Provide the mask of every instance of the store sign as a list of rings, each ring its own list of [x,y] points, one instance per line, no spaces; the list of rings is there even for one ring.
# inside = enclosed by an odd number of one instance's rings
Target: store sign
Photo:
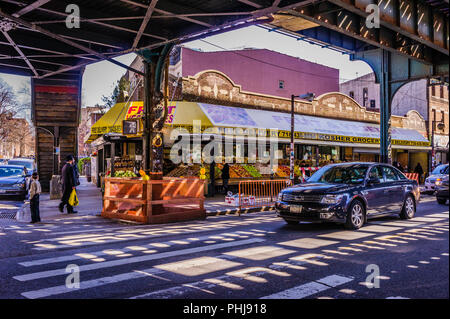
[[[380,127],[376,124],[352,121],[330,119],[305,115],[295,114],[294,118],[295,128],[301,130],[294,133],[294,139],[301,139],[320,140],[334,142],[376,144],[380,144]],[[291,115],[287,113],[282,113],[262,110],[223,106],[214,105],[202,103],[198,103],[214,126],[230,126],[247,130],[251,128],[264,128],[278,130],[278,138],[290,138]],[[429,141],[421,134],[417,130],[391,127],[392,140],[392,144],[419,146],[430,146]]]
[[[138,133],[138,120],[124,120],[123,123],[123,134],[126,135],[137,135]]]
[[[142,117],[144,112],[144,108],[143,103],[132,103],[129,107],[125,116],[125,120],[140,118]]]
[[[117,126],[110,126],[96,127],[92,127],[91,129],[91,133],[93,134],[97,134],[116,133],[122,133],[122,127],[119,125],[115,125]]]
[[[133,102],[129,107],[127,111],[125,116],[125,120],[142,118],[144,114],[144,106],[142,102]],[[169,104],[172,104],[168,106],[168,111],[167,118],[165,122],[165,124],[173,124],[176,108],[176,102],[172,103]]]

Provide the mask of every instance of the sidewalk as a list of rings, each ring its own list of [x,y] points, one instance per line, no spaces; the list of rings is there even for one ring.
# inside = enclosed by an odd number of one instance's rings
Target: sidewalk
[[[88,183],[85,177],[80,177],[80,181],[81,185],[76,188],[80,204],[74,209],[79,213],[71,215],[67,215],[66,210],[64,213],[60,213],[58,207],[60,200],[50,200],[50,196],[49,193],[41,194],[40,199],[40,216],[42,221],[63,217],[61,216],[68,217],[66,218],[84,215],[100,215],[102,210],[102,199],[101,190],[91,183]],[[272,207],[252,208],[244,209],[240,211],[238,207],[225,203],[224,199],[224,195],[216,195],[215,197],[209,198],[210,197],[205,198],[204,206],[206,210],[207,216],[213,216],[239,214],[244,214],[252,212],[270,210]],[[25,203],[16,215],[16,220],[22,222],[30,222],[31,220],[29,205],[29,201],[26,201]]]
[[[101,190],[91,183],[88,183],[85,177],[80,177],[80,181],[81,185],[76,188],[77,193],[79,200],[79,205],[73,209],[79,213],[67,215],[66,208],[62,214],[58,208],[60,200],[50,200],[50,193],[45,193],[40,195],[40,216],[42,221],[43,221],[55,218],[85,215],[100,215],[102,208],[102,203]],[[28,199],[16,215],[16,220],[22,222],[30,222],[31,220],[29,205]]]

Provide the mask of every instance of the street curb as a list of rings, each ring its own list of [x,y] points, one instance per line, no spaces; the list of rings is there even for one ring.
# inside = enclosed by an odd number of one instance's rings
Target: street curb
[[[223,210],[209,211],[206,212],[207,217],[216,216],[235,215],[239,215],[257,212],[271,211],[274,209],[273,206],[263,206],[261,207],[249,208],[243,209],[235,208]]]

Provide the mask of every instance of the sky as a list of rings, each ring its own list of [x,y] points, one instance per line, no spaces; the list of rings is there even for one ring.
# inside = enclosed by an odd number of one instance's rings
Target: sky
[[[340,70],[340,83],[366,74],[372,72],[370,68],[366,63],[359,61],[350,61],[349,56],[329,49],[307,43],[275,32],[270,32],[265,29],[256,26],[252,26],[240,29],[183,44],[187,47],[204,51],[217,51],[250,48],[264,48],[279,52],[313,62],[336,68]],[[107,96],[111,94],[117,82],[126,70],[107,61],[103,61],[87,66],[83,76],[82,99],[82,106],[93,106],[96,104],[102,104],[102,96]],[[24,100],[29,99],[29,96],[20,96],[19,91],[25,86],[30,86],[30,79],[27,77],[16,76],[4,74],[0,74],[0,78],[13,88],[19,100]],[[134,54],[128,54],[115,59],[128,65],[132,62],[136,55]]]

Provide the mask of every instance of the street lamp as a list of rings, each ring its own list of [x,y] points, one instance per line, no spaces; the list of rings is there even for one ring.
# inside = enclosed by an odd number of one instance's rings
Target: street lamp
[[[294,99],[297,98],[303,99],[308,101],[311,102],[313,101],[315,97],[315,93],[305,93],[307,94],[299,95],[291,95],[291,132],[290,153],[290,175],[291,185],[294,185],[294,106],[295,102]]]

